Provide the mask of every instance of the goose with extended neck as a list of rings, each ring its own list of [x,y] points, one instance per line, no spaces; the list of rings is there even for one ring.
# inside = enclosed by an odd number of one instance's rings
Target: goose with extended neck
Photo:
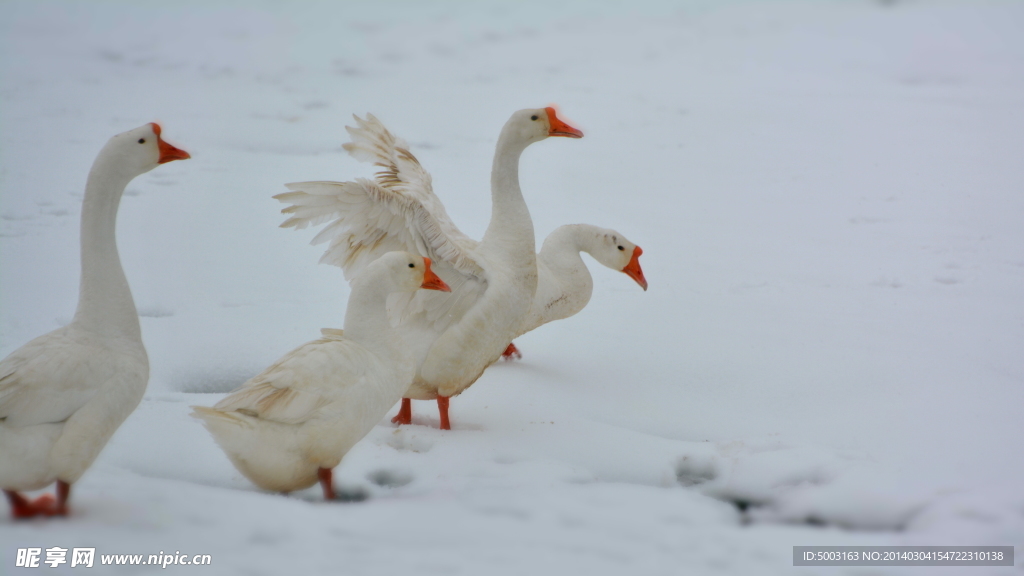
[[[261,488],[286,493],[320,483],[326,500],[334,499],[332,472],[349,450],[371,430],[402,395],[415,371],[414,359],[398,332],[389,325],[385,305],[390,294],[415,292],[420,288],[441,291],[450,290],[431,270],[430,259],[406,252],[390,252],[369,265],[352,282],[343,331],[323,330],[323,337],[296,348],[211,408],[194,406],[193,416],[201,420],[238,470]]]
[[[99,153],[89,173],[82,207],[81,226],[81,276],[78,307],[70,324],[28,342],[0,362],[0,482],[16,519],[40,515],[66,515],[71,485],[84,473],[116,430],[141,401],[149,376],[148,358],[143,344],[137,312],[120,261],[115,240],[116,216],[124,189],[132,179],[166,162],[190,158],[187,153],[163,141],[159,125],[151,123],[112,137]],[[57,482],[56,498],[48,494],[30,501],[19,492],[42,488]]]
[[[419,360],[418,371],[405,397],[437,400],[443,429],[449,429],[448,399],[469,387],[499,357],[518,332],[524,316],[529,312],[537,287],[537,266],[533,224],[519,185],[518,170],[520,155],[529,145],[552,136],[580,138],[583,133],[560,120],[552,108],[519,110],[507,121],[498,137],[491,174],[492,215],[482,240],[477,242],[459,231],[432,190],[431,178],[403,142],[392,135],[375,117],[356,118],[357,126],[347,128],[353,139],[344,149],[358,159],[372,162],[382,168],[373,182],[362,178],[351,182],[305,182],[286,185],[291,191],[274,197],[291,205],[282,211],[291,216],[282,226],[300,228],[333,220],[313,241],[331,243],[321,262],[339,265],[349,277],[384,250],[405,249],[436,259],[438,274],[452,286],[452,295],[414,294],[388,303],[395,323],[403,326]]]

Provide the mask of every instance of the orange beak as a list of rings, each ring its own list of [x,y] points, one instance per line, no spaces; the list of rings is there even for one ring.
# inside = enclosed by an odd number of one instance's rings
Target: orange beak
[[[431,260],[424,256],[425,267],[424,280],[420,287],[420,288],[438,290],[446,292],[451,292],[450,287],[430,269]]]
[[[639,262],[639,256],[643,253],[640,247],[636,246],[634,250],[630,262],[621,270],[626,274],[633,279],[646,291],[648,287],[648,285]]]
[[[176,160],[182,160],[189,159],[190,155],[186,152],[169,144],[160,138],[161,130],[159,125],[155,123],[151,123],[157,139],[159,154],[158,164],[161,164]]]
[[[557,117],[556,112],[553,107],[547,107],[546,110],[550,126],[549,131],[549,136],[557,136],[575,138],[583,138],[583,132],[565,123]]]

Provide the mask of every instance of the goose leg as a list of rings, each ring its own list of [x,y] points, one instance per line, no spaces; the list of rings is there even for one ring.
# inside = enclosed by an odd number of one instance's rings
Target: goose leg
[[[33,516],[37,513],[33,505],[23,496],[17,492],[10,490],[3,490],[11,507],[11,513],[14,518],[28,518]]]
[[[443,430],[451,430],[448,412],[449,403],[450,397],[438,396],[437,401],[440,417],[440,424],[439,428]]]
[[[30,518],[39,515],[54,515],[54,500],[53,496],[49,494],[45,494],[34,500],[30,501],[16,491],[10,490],[3,490],[11,506],[12,516],[16,519]]]
[[[404,424],[406,425],[411,424],[411,400],[407,397],[402,399],[401,407],[397,415],[392,418],[391,422],[396,423],[400,425]]]
[[[70,494],[70,484],[57,479],[56,486],[57,502],[51,513],[53,515],[67,516],[68,512],[67,504]]]
[[[335,499],[335,495],[332,482],[332,469],[318,468],[318,476],[324,495],[324,499],[329,501]]]
[[[521,359],[522,355],[514,343],[510,343],[502,354],[502,358],[506,360]]]

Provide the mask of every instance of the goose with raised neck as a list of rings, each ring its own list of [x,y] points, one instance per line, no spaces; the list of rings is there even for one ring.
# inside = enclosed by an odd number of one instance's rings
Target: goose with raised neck
[[[493,162],[491,179],[492,215],[489,225],[476,251],[483,264],[487,287],[475,304],[455,323],[437,337],[429,349],[410,390],[418,391],[421,398],[443,398],[440,405],[442,428],[450,428],[450,422],[446,413],[447,398],[459,394],[477,380],[487,366],[499,357],[514,336],[523,315],[528,311],[537,287],[536,253],[533,223],[519,184],[519,160],[527,146],[553,135],[578,137],[583,134],[559,121],[552,110],[523,110],[513,114],[500,133]],[[548,117],[548,128],[539,123],[543,114]]]
[[[510,263],[521,269],[527,269],[536,263],[530,258],[534,251],[534,229],[531,216],[522,193],[519,181],[519,164],[522,153],[534,140],[521,134],[518,125],[521,121],[517,114],[508,120],[500,133],[492,162],[491,181],[492,212],[489,224],[477,249],[505,254]]]
[[[552,107],[516,111],[502,128],[497,142],[491,173],[492,218],[480,243],[458,230],[433,192],[431,178],[402,140],[395,137],[371,114],[365,120],[356,116],[357,126],[347,128],[353,141],[343,146],[355,157],[381,167],[374,181],[359,179],[349,182],[307,182],[288,184],[289,192],[274,197],[291,205],[282,211],[291,217],[281,225],[298,229],[332,220],[314,239],[314,243],[331,242],[321,262],[339,265],[349,277],[380,251],[401,248],[436,259],[438,274],[453,287],[450,297],[424,293],[390,303],[394,321],[410,333],[410,343],[420,360],[417,374],[405,397],[437,400],[443,429],[449,429],[448,398],[465,390],[500,356],[516,333],[531,305],[537,286],[536,250],[532,220],[521,191],[518,174],[520,156],[528,146],[552,136],[580,138],[583,133],[560,120]]]
[[[192,416],[200,419],[238,470],[260,488],[286,493],[320,483],[326,500],[334,499],[332,472],[348,451],[374,427],[403,394],[415,370],[414,360],[400,334],[387,321],[386,302],[390,294],[426,289],[446,291],[449,287],[430,269],[430,259],[406,252],[390,252],[369,265],[352,282],[343,331],[323,330],[323,337],[296,348],[212,407],[193,406]]]
[[[140,402],[148,380],[149,368],[135,306],[118,254],[115,235],[117,210],[126,185],[133,179],[163,163],[190,158],[187,153],[163,141],[159,125],[153,123],[113,136],[99,153],[88,175],[81,216],[81,276],[78,307],[71,323],[27,343],[0,362],[0,482],[16,519],[40,515],[66,515],[71,485],[85,472],[116,430]],[[56,498],[48,494],[31,501],[18,492],[42,488],[56,481]]]

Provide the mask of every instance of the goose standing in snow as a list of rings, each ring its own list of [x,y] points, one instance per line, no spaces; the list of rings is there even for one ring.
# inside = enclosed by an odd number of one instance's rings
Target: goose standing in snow
[[[438,401],[441,429],[450,429],[448,399],[466,389],[506,350],[532,306],[537,287],[537,259],[533,225],[519,185],[518,172],[519,157],[528,145],[553,136],[580,138],[582,133],[561,121],[552,108],[519,110],[506,122],[498,138],[491,174],[492,216],[482,241],[472,240],[455,226],[432,189],[431,178],[401,140],[396,138],[371,114],[365,120],[355,117],[359,127],[347,129],[354,140],[344,148],[357,159],[369,161],[383,168],[373,182],[362,178],[351,182],[305,182],[286,185],[291,191],[274,197],[292,205],[281,211],[292,216],[281,226],[300,228],[334,220],[314,238],[314,244],[330,240],[330,245],[320,262],[341,266],[348,277],[383,250],[405,249],[436,259],[438,274],[453,287],[452,295],[415,294],[388,302],[396,323],[402,324],[418,357],[418,372],[405,397]]]
[[[238,470],[262,489],[289,492],[321,483],[325,500],[333,500],[332,471],[351,448],[362,439],[399,399],[414,376],[416,365],[399,332],[390,327],[385,306],[390,294],[411,293],[421,288],[448,291],[448,286],[430,270],[430,259],[406,252],[391,252],[370,263],[352,282],[343,331],[324,330],[322,338],[299,346],[211,408],[194,406],[193,417],[200,418]]]
[[[159,125],[151,123],[112,137],[99,153],[88,175],[81,216],[81,278],[78,307],[70,324],[32,340],[0,362],[0,482],[16,519],[42,515],[66,515],[71,484],[78,480],[100,452],[114,432],[142,400],[149,374],[148,358],[143,344],[137,312],[119,259],[115,237],[115,221],[123,190],[132,179],[166,162],[190,158],[187,153],[163,141]],[[43,488],[56,481],[56,499],[48,494],[31,501],[18,492]]]

